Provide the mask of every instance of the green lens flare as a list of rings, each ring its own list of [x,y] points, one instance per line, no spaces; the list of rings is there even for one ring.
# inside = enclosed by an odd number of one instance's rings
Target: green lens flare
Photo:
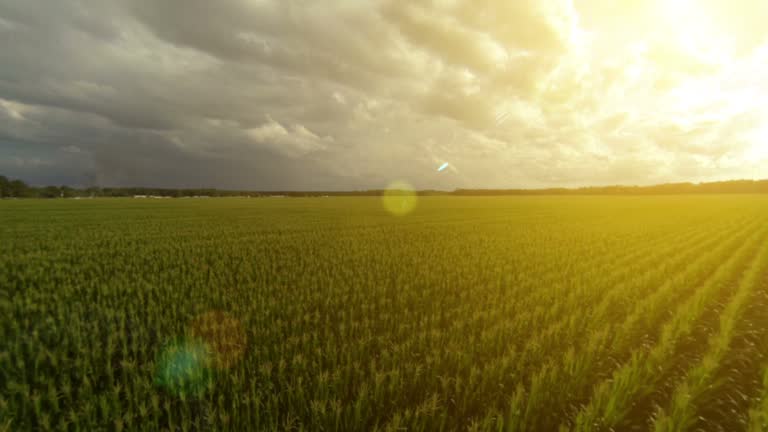
[[[401,181],[395,181],[388,185],[382,197],[382,202],[385,209],[390,213],[396,216],[403,216],[409,214],[415,209],[418,200],[415,190],[409,183]]]
[[[201,395],[212,382],[213,376],[211,365],[211,354],[207,346],[201,341],[185,339],[173,342],[162,351],[157,366],[155,383],[174,394]]]

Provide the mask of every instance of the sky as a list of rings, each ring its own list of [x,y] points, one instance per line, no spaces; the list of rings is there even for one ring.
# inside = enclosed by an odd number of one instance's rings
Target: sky
[[[768,25],[768,1],[753,0],[171,0],[0,0],[0,174],[38,184],[95,186],[209,187],[258,190],[346,190],[381,188],[394,181],[406,181],[420,189],[551,187],[768,178]]]

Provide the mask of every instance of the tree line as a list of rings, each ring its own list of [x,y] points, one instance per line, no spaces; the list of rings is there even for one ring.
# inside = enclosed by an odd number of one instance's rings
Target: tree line
[[[0,174],[0,198],[59,198],[120,197],[220,197],[249,196],[253,197],[268,196],[302,197],[313,196],[376,196],[384,194],[384,189],[377,189],[353,191],[266,191],[224,190],[212,188],[189,188],[185,189],[130,187],[97,187],[77,188],[64,185],[60,186],[32,186],[19,179],[10,179]],[[568,188],[522,189],[457,189],[453,191],[421,190],[416,192],[420,195],[488,196],[501,195],[645,195],[692,194],[768,193],[768,180],[734,180],[730,181],[699,183],[671,183],[649,186],[612,186]]]
[[[467,196],[478,195],[655,195],[678,194],[721,194],[736,193],[757,194],[768,193],[768,180],[732,180],[727,181],[696,183],[670,183],[648,186],[610,186],[567,188],[525,189],[456,189],[450,194]]]

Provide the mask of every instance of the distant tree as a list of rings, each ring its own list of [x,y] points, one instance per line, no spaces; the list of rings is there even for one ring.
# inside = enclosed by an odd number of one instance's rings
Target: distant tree
[[[8,185],[8,196],[17,198],[26,197],[30,196],[30,189],[28,185],[24,182],[20,180],[11,180]]]
[[[102,195],[102,190],[98,187],[90,187],[86,189],[85,188],[84,194],[85,192],[85,196],[92,197],[97,197]]]
[[[7,197],[10,191],[9,190],[9,180],[4,176],[0,176],[0,198]]]
[[[80,195],[79,191],[66,185],[62,185],[59,189],[61,198],[62,197],[67,198],[75,197]]]
[[[39,195],[44,198],[58,198],[60,195],[60,190],[58,187],[54,186],[48,186],[41,189]]]

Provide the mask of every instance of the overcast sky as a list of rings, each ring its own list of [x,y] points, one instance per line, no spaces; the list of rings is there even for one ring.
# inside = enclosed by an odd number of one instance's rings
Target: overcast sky
[[[378,189],[395,180],[406,180],[418,188],[525,187],[630,184],[768,177],[768,2],[738,0],[406,0],[0,0],[0,174],[39,184],[237,188],[250,189]]]

